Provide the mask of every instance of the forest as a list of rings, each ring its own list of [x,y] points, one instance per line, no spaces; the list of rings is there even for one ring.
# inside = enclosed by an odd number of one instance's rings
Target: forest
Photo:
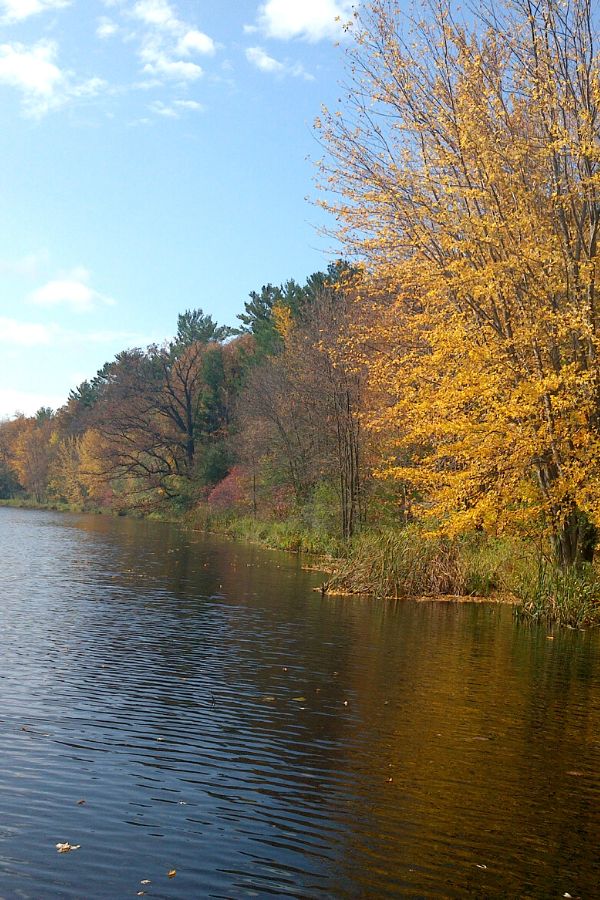
[[[220,325],[198,308],[178,314],[176,336],[162,344],[124,350],[89,379],[72,390],[65,405],[57,411],[41,408],[34,417],[18,415],[0,424],[0,490],[2,499],[30,499],[37,503],[59,503],[74,509],[104,509],[120,513],[188,512],[201,505],[212,511],[250,512],[254,516],[290,516],[296,511],[308,519],[320,515],[330,536],[350,540],[363,522],[364,451],[360,423],[361,372],[345,361],[339,347],[348,322],[348,301],[342,283],[352,275],[346,264],[335,263],[324,273],[314,273],[303,286],[291,279],[279,288],[269,284],[250,294],[237,329]]]
[[[373,0],[349,22],[348,80],[338,109],[324,109],[314,125],[324,153],[319,168],[320,195],[344,258],[301,284],[292,280],[251,293],[236,330],[219,325],[199,308],[178,315],[176,336],[160,346],[125,350],[72,392],[63,409],[16,417],[0,424],[0,497],[64,503],[73,508],[186,514],[213,525],[249,520],[248,531],[277,522],[295,549],[317,549],[341,557],[331,587],[400,596],[409,593],[514,593],[529,616],[585,625],[599,620],[600,590],[593,561],[600,523],[600,401],[598,263],[600,216],[600,74],[594,13],[589,0],[516,0],[461,13],[445,2],[428,4],[423,19],[412,19],[395,0]]]

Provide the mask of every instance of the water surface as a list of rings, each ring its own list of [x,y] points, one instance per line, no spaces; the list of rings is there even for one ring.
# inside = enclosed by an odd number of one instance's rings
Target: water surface
[[[301,568],[301,558],[230,543],[155,523],[0,508],[0,898],[115,898],[137,896],[172,898],[303,897],[598,897],[600,893],[600,634],[546,631],[517,626],[508,607],[323,598],[313,590],[321,578]],[[58,855],[55,844],[66,841],[81,848]]]

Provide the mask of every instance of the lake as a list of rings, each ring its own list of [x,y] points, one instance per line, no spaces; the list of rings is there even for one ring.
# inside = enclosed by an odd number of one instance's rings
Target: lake
[[[600,633],[548,630],[517,625],[510,608],[495,605],[372,601],[364,598],[324,598],[314,590],[323,576],[302,567],[302,558],[229,542],[161,523],[0,508],[0,634],[0,898],[116,898],[137,896],[172,898],[304,897],[599,897],[600,889]],[[55,845],[64,841],[80,848],[59,854]]]

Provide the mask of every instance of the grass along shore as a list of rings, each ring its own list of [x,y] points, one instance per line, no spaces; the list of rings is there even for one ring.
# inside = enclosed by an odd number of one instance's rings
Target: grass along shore
[[[271,521],[230,514],[214,514],[200,508],[186,517],[192,527],[226,535],[238,540],[254,542],[269,548],[313,554],[319,557],[319,566],[330,576],[324,585],[325,593],[340,595],[362,594],[385,598],[432,598],[485,600],[512,603],[519,618],[525,621],[579,628],[600,625],[600,575],[592,564],[584,564],[564,570],[554,565],[539,547],[513,537],[494,537],[476,532],[452,538],[428,533],[422,525],[412,524],[402,528],[362,532],[347,545],[325,532],[308,528],[299,520]]]
[[[411,524],[402,528],[364,531],[347,544],[323,529],[309,527],[299,517],[282,520],[270,520],[232,513],[214,513],[203,505],[184,513],[174,511],[151,514],[148,518],[179,523],[195,530],[224,535],[236,540],[255,543],[267,548],[312,555],[316,567],[329,576],[324,585],[325,593],[336,595],[360,594],[392,599],[427,598],[474,600],[513,603],[518,618],[525,622],[561,625],[576,628],[600,625],[600,575],[596,566],[588,563],[564,569],[555,566],[539,547],[513,537],[493,537],[477,532],[452,538],[427,532],[423,525]],[[81,510],[59,502],[42,503],[26,498],[0,501],[2,506],[76,512],[107,513],[97,509]]]

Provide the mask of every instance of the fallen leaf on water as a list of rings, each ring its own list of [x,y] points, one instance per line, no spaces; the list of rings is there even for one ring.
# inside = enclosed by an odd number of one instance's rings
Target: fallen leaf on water
[[[263,702],[274,702],[276,698],[273,696],[266,696],[263,698]]]
[[[302,696],[298,696],[300,697],[295,697],[294,696],[293,701],[300,702],[305,702],[306,700],[306,698]]]
[[[146,885],[151,883],[151,880],[147,879],[144,879],[140,881],[140,884]]]
[[[168,873],[167,872],[169,878],[172,878],[176,876],[177,872],[175,869],[171,869],[173,870],[169,870]]]
[[[484,864],[476,864],[476,868],[477,867],[481,869],[487,869],[487,866]]]
[[[575,770],[571,770],[566,772],[567,775],[571,776],[580,777],[584,775],[585,774],[581,771]]]
[[[81,799],[77,801],[77,805],[83,805],[87,802],[86,801],[85,799]]]
[[[60,842],[56,844],[56,848],[59,853],[64,853],[80,849],[80,845],[72,845],[68,842],[60,843]]]

